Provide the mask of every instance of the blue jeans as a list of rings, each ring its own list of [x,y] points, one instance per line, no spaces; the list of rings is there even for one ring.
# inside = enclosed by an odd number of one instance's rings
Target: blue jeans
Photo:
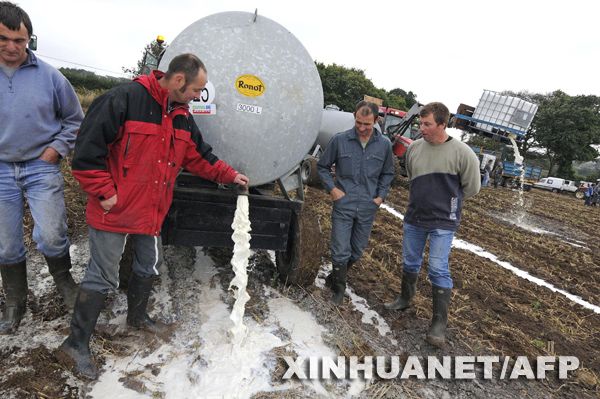
[[[481,185],[483,187],[487,187],[489,183],[490,176],[488,171],[486,171],[483,175]]]
[[[418,227],[404,222],[403,255],[403,270],[406,272],[415,273],[419,272],[422,264],[425,245],[428,237],[430,242],[429,255],[429,268],[428,273],[431,283],[436,286],[442,288],[453,288],[453,283],[450,274],[448,260],[454,235],[454,231],[450,230],[434,229],[427,229]]]
[[[63,191],[64,183],[59,164],[52,164],[35,158],[35,160],[23,162],[0,162],[0,264],[13,264],[25,260],[26,256],[23,227],[24,201],[27,200],[34,222],[33,239],[37,244],[37,248],[45,255],[49,257],[59,257],[65,255],[69,249],[70,244],[67,235],[66,215]]]

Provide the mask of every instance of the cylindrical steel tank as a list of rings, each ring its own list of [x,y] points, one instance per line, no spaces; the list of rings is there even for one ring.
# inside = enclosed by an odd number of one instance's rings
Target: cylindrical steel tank
[[[173,40],[160,62],[159,69],[166,71],[171,59],[182,53],[194,53],[206,64],[209,81],[200,101],[190,103],[192,111],[205,140],[212,146],[215,154],[249,177],[253,186],[271,182],[284,175],[300,163],[316,139],[321,121],[321,114],[323,107],[323,93],[320,78],[314,62],[302,44],[286,29],[277,23],[260,15],[243,12],[226,12],[208,16],[197,21],[188,27]]]
[[[324,109],[322,113],[322,118],[317,141],[317,142],[324,150],[332,137],[338,133],[348,130],[354,126],[354,117],[353,113],[341,111],[333,109]]]

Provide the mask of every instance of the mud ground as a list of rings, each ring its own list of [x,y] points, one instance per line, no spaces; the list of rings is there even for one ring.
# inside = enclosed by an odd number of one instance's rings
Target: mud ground
[[[441,351],[423,342],[431,316],[431,288],[423,268],[414,307],[404,312],[386,311],[382,304],[393,299],[400,288],[402,220],[381,208],[377,217],[369,245],[362,260],[349,272],[349,286],[385,319],[393,332],[383,337],[373,325],[362,322],[362,315],[347,302],[338,309],[329,303],[329,291],[313,285],[306,287],[285,287],[279,283],[269,255],[262,251],[255,255],[249,281],[250,300],[245,314],[259,321],[266,317],[267,310],[260,293],[265,285],[277,290],[311,313],[329,332],[322,339],[341,355],[365,356],[370,355],[398,356],[491,355],[526,356],[531,359],[541,355],[577,355],[582,365],[569,380],[557,380],[555,373],[540,381],[477,380],[459,381],[435,380],[373,380],[358,396],[365,398],[429,397],[434,398],[467,398],[560,397],[595,398],[600,396],[600,316],[561,295],[527,281],[485,259],[463,250],[452,249],[451,268],[455,284],[449,317],[448,346]],[[583,202],[572,197],[537,191],[521,193],[503,188],[486,188],[472,200],[467,201],[457,238],[481,247],[499,258],[595,305],[600,305],[600,294],[597,288],[600,277],[600,231],[597,227],[600,209],[584,207]],[[84,398],[91,387],[57,364],[51,352],[68,332],[69,315],[59,301],[41,257],[32,249],[29,263],[30,297],[23,332],[18,338],[0,340],[0,398]],[[92,342],[92,349],[102,365],[105,354],[124,356],[139,349],[139,338],[112,326],[107,320],[123,316],[110,311],[104,313],[102,325]],[[313,254],[324,264],[330,261],[327,250],[330,228],[330,204],[326,194],[316,188],[307,188],[307,213],[319,221],[322,253]],[[84,247],[86,231],[80,194],[74,188],[66,193],[70,207],[70,229],[74,242]],[[397,179],[386,204],[404,214],[408,197],[407,180]],[[226,250],[209,250],[219,272],[217,283],[226,288],[232,277]],[[309,389],[297,388],[282,392],[258,393],[255,398],[289,398],[315,396]],[[192,262],[193,252],[185,248],[168,248],[165,262]],[[153,397],[132,375],[121,382],[144,397]],[[75,279],[83,277],[84,259],[74,266]],[[281,368],[273,369],[273,385],[280,384]],[[112,298],[109,309],[117,309],[123,294]],[[154,343],[150,340],[143,345],[151,349]]]

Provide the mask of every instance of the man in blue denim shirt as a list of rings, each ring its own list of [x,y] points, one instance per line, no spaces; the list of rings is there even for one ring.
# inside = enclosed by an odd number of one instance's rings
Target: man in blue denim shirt
[[[60,169],[60,159],[73,149],[77,130],[83,118],[83,113],[76,95],[69,83],[57,70],[36,57],[27,47],[32,35],[32,25],[27,13],[14,4],[0,1],[0,270],[5,298],[5,309],[0,320],[0,334],[11,334],[15,332],[26,310],[27,294],[26,253],[23,240],[23,223],[24,201],[26,197],[34,222],[33,238],[46,259],[52,276],[67,307],[72,308],[75,300],[77,287],[70,273],[71,266],[63,190],[63,179]]]
[[[330,248],[332,257],[333,271],[327,278],[326,283],[334,292],[332,299],[334,304],[339,305],[343,302],[348,268],[359,260],[368,241],[376,212],[388,193],[394,174],[394,159],[390,140],[374,129],[378,114],[378,105],[361,100],[355,110],[355,127],[345,132],[339,133],[332,138],[318,163],[318,171],[323,184],[333,200],[331,242]],[[335,180],[330,170],[335,163]]]

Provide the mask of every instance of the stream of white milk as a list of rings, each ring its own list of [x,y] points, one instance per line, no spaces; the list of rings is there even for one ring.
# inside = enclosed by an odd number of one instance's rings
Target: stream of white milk
[[[233,343],[235,347],[239,347],[243,341],[246,335],[247,328],[243,323],[243,318],[245,310],[245,305],[250,298],[246,290],[248,279],[247,271],[248,259],[251,254],[250,247],[250,233],[251,229],[249,217],[249,200],[247,195],[239,195],[237,201],[237,205],[232,225],[233,231],[232,239],[234,243],[233,256],[231,262],[235,276],[229,285],[229,289],[234,291],[235,302],[230,317],[234,324],[230,331]]]
[[[519,176],[519,187],[518,191],[519,197],[517,204],[516,216],[517,220],[517,225],[522,225],[524,221],[526,214],[524,206],[525,206],[524,200],[523,189],[525,170],[523,163],[525,159],[521,155],[518,147],[516,141],[512,138],[510,138],[511,143],[514,151],[514,157],[515,166],[519,166],[521,168],[521,172]]]

